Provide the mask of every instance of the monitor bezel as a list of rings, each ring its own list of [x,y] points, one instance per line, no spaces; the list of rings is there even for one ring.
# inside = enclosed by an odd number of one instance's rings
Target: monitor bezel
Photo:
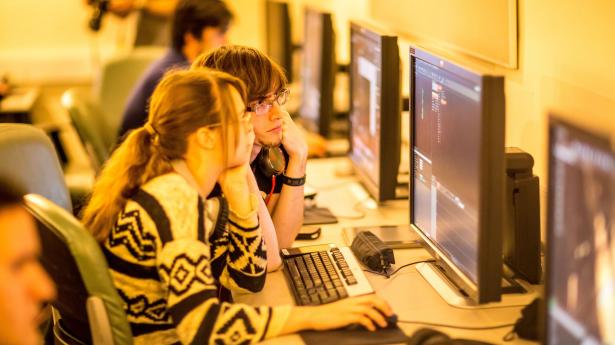
[[[410,225],[426,243],[425,248],[436,258],[436,263],[445,273],[449,279],[465,292],[472,301],[480,304],[501,300],[502,252],[502,230],[504,226],[505,209],[505,152],[504,137],[505,116],[504,77],[475,70],[414,45],[409,47],[410,67],[410,122],[410,174],[409,185]],[[475,282],[459,269],[445,253],[415,224],[413,202],[414,184],[415,138],[413,125],[415,113],[413,107],[415,86],[413,82],[415,75],[415,62],[417,58],[466,79],[479,84],[481,88],[481,130],[483,134],[481,139],[480,172],[480,186],[489,186],[480,190],[477,281]],[[501,207],[492,207],[499,204]]]
[[[552,205],[554,205],[554,164],[553,149],[555,142],[553,133],[557,127],[564,127],[568,130],[594,141],[598,145],[603,145],[614,155],[611,141],[609,137],[605,134],[589,130],[564,119],[560,114],[554,113],[549,113],[548,118],[548,149],[547,147],[548,170],[547,174],[548,178],[547,203],[548,207],[547,212],[545,258],[545,272],[544,279],[545,285],[543,305],[541,306],[542,316],[538,320],[543,324],[539,325],[539,330],[543,332],[541,338],[543,344],[549,344],[550,335],[549,328],[549,321],[550,317],[549,312],[549,301],[553,284],[551,280],[551,270],[554,260],[551,249],[553,244],[554,232],[554,211]]]
[[[350,21],[350,59],[349,76],[350,84],[349,88],[350,96],[350,120],[354,112],[352,88],[353,83],[354,57],[352,38],[355,33],[367,36],[380,44],[381,73],[380,98],[380,136],[378,152],[378,181],[374,181],[368,172],[364,171],[359,163],[355,161],[352,145],[352,137],[353,129],[352,121],[350,121],[349,136],[350,145],[349,157],[356,173],[370,195],[378,202],[396,199],[397,176],[400,162],[401,146],[401,90],[400,55],[397,36],[391,35],[385,30],[377,28],[373,25],[357,21]]]

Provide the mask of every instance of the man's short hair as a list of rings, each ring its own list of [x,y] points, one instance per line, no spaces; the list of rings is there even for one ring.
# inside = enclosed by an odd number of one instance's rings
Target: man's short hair
[[[192,68],[205,67],[220,70],[240,79],[246,84],[248,93],[248,102],[258,100],[271,92],[277,92],[286,87],[287,81],[284,71],[280,66],[265,54],[254,48],[250,47],[235,45],[226,45],[215,49],[205,55],[198,56],[192,64]]]
[[[203,29],[207,27],[216,27],[225,32],[228,28],[233,18],[233,14],[223,1],[219,0],[180,0],[175,10],[172,23],[172,42],[173,46],[176,50],[181,52],[184,45],[184,37],[186,33],[191,33],[195,38],[200,39]]]
[[[23,197],[24,193],[17,188],[7,183],[6,181],[0,180],[0,210],[6,208],[15,206],[19,206],[23,204]]]

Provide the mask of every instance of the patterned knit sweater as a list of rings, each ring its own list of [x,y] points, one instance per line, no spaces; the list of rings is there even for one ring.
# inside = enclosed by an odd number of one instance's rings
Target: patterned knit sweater
[[[221,302],[218,297],[217,283],[233,291],[257,292],[263,287],[266,273],[266,255],[257,218],[254,213],[247,217],[241,218],[229,209],[224,199],[218,198],[204,201],[182,176],[176,173],[170,173],[153,179],[144,185],[127,203],[103,248],[116,286],[123,301],[136,344],[245,344],[276,336],[288,318],[290,307],[259,307]],[[256,205],[255,196],[251,196],[253,205]]]

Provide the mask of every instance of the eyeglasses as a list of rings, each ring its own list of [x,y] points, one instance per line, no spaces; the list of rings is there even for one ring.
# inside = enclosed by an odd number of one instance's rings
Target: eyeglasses
[[[248,106],[246,110],[249,112],[254,112],[257,116],[261,116],[266,115],[270,111],[273,106],[273,102],[275,102],[280,106],[284,105],[287,101],[290,94],[290,90],[285,88],[281,90],[276,94],[275,94],[271,100],[256,101],[253,106]]]

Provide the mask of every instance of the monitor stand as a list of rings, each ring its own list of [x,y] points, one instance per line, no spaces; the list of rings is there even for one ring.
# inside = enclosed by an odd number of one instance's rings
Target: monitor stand
[[[431,263],[421,263],[416,266],[417,270],[445,301],[449,305],[459,308],[470,309],[482,309],[521,306],[529,304],[534,298],[539,297],[540,287],[530,285],[522,281],[517,280],[516,283],[523,287],[526,293],[509,293],[503,292],[501,301],[484,304],[478,304],[470,299],[453,284],[435,264]],[[510,283],[505,282],[502,290],[506,290]]]

